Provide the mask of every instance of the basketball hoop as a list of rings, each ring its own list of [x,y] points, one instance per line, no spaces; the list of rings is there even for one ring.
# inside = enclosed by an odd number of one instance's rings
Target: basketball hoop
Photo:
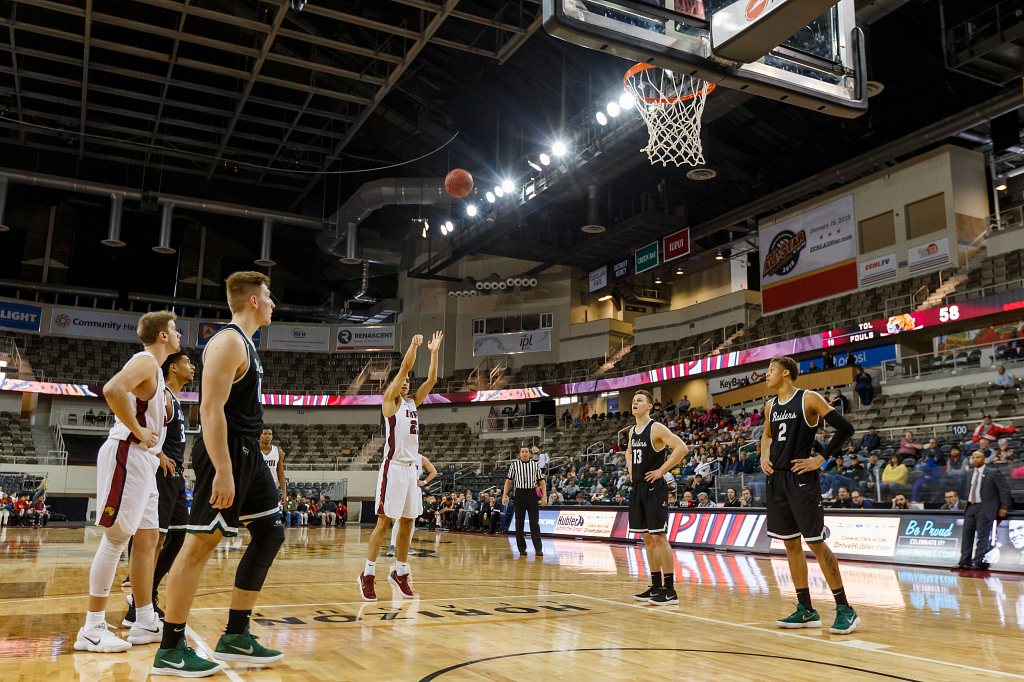
[[[636,99],[636,105],[649,130],[649,143],[644,149],[653,165],[660,162],[664,167],[670,162],[678,166],[684,163],[694,166],[704,166],[701,139],[701,119],[707,94],[714,90],[715,85],[694,77],[677,73],[643,63],[638,63],[625,74],[623,81],[625,89]]]

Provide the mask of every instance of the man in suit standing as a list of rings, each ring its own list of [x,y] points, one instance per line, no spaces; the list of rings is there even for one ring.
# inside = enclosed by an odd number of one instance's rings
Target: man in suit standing
[[[991,534],[992,524],[999,518],[1004,518],[1012,504],[1009,486],[1002,472],[994,467],[985,465],[985,456],[981,451],[974,451],[972,455],[972,464],[975,468],[968,488],[968,505],[965,511],[962,538],[962,554],[956,569],[988,570],[988,565],[984,560],[991,547]],[[975,552],[975,537],[977,533],[977,547]],[[972,550],[974,559],[972,564]]]
[[[946,510],[963,511],[967,509],[967,502],[963,500],[960,500],[957,491],[950,489],[945,491],[945,504],[940,507],[940,510]]]

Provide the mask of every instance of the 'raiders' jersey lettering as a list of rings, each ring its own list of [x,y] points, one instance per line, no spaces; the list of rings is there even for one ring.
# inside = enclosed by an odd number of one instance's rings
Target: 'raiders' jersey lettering
[[[772,441],[770,448],[770,462],[773,469],[780,470],[791,470],[793,461],[810,457],[820,421],[813,426],[806,422],[804,407],[805,390],[799,389],[784,403],[780,404],[778,398],[774,398],[768,411],[770,433]]]
[[[666,450],[656,450],[653,444],[652,432],[654,421],[650,420],[644,428],[638,431],[635,425],[630,431],[630,445],[632,458],[631,465],[631,478],[635,482],[644,480],[645,473],[660,468],[665,462],[665,456]]]

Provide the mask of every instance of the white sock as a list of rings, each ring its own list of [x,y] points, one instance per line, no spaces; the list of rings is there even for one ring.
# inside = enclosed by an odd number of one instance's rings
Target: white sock
[[[88,610],[86,617],[85,628],[89,629],[96,626],[105,621],[105,610],[94,612]]]
[[[150,603],[144,606],[136,606],[136,623],[147,624],[151,621],[154,615],[153,604]]]
[[[365,564],[364,571],[364,575],[369,576],[375,576],[375,562],[367,560]]]
[[[396,562],[396,574],[399,576],[408,575],[409,571],[409,567],[408,562],[402,562],[398,561],[400,562]]]
[[[397,547],[397,541],[399,530],[399,523],[396,521],[392,529],[390,547]]]

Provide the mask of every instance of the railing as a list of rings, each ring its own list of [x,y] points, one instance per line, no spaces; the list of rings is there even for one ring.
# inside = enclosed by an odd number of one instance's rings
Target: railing
[[[911,294],[905,294],[889,298],[885,300],[884,316],[888,318],[908,309],[916,310],[918,305],[926,300],[930,294],[927,285],[923,285]],[[923,290],[924,295],[918,302],[918,297]]]
[[[961,292],[952,293],[943,298],[942,305],[948,305],[969,300],[983,298],[998,293],[1024,288],[1024,278],[1021,278],[968,290]]]
[[[67,463],[67,453],[55,450],[50,450],[46,454],[22,455],[0,455],[0,462],[13,464],[30,465],[65,466]]]
[[[55,444],[58,451],[66,453],[66,448],[64,444],[63,434],[62,434],[59,423],[55,423],[52,427],[53,431]]]
[[[482,432],[501,432],[542,429],[546,426],[546,421],[545,417],[550,417],[553,423],[554,418],[549,415],[520,415],[522,416],[499,417],[490,417],[481,419],[477,421],[478,430]],[[490,423],[493,419],[493,425]]]
[[[1020,205],[1009,209],[1000,209],[998,216],[994,215],[989,216],[989,231],[1001,230],[1024,225],[1024,205]]]
[[[960,24],[948,29],[946,42],[947,54],[947,63],[952,67],[957,65],[956,57],[961,53],[966,53],[967,60],[973,54],[973,46],[993,39],[1002,38],[1004,31],[1014,28],[1023,20],[1020,10],[1020,4],[1014,0],[1007,0],[983,11]]]
[[[962,436],[964,440],[970,439],[977,422],[977,416],[969,420],[952,421],[906,426],[876,428],[876,432],[882,440],[895,440],[894,436],[901,439],[906,430],[911,430],[919,440],[922,436],[935,437],[948,434]],[[1024,423],[1024,415],[998,418],[999,423],[1008,423],[1017,424]],[[961,432],[957,432],[957,427],[967,427]],[[853,437],[857,439],[863,434],[859,433]]]
[[[899,360],[882,361],[880,381],[882,384],[901,379],[915,379],[934,374],[955,374],[968,371],[973,367],[978,371],[992,371],[1000,358],[999,351],[1008,345],[1007,341],[960,347],[933,353],[927,353],[905,357]]]
[[[6,366],[0,365],[0,375],[11,374],[20,379],[26,379],[30,375],[21,356],[20,351],[13,337],[0,337],[0,358],[5,356],[9,359]]]

